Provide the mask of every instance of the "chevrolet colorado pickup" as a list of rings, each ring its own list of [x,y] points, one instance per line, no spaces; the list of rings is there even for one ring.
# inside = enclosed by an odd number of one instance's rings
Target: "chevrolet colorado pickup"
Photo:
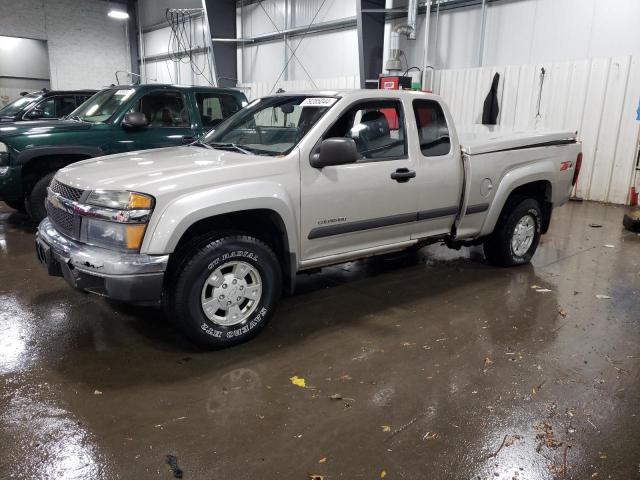
[[[287,93],[257,99],[193,145],[114,155],[80,162],[60,170],[50,186],[47,201],[49,216],[39,226],[36,239],[37,256],[51,275],[62,276],[74,288],[129,302],[161,304],[192,341],[209,348],[224,347],[247,340],[263,328],[273,314],[281,292],[292,293],[297,272],[440,241],[451,247],[483,244],[488,262],[507,267],[529,262],[549,225],[553,208],[563,205],[569,198],[581,165],[581,146],[573,132],[499,133],[479,130],[468,134],[458,134],[446,104],[436,95],[419,92],[360,90],[354,91]]]
[[[205,87],[187,87],[171,85],[148,84],[129,86],[119,85],[102,90],[69,114],[65,120],[47,121],[31,121],[0,124],[0,199],[16,210],[25,210],[34,221],[39,222],[46,216],[45,201],[48,186],[57,170],[79,160],[116,153],[175,145],[193,141],[246,104],[246,97],[239,90]]]

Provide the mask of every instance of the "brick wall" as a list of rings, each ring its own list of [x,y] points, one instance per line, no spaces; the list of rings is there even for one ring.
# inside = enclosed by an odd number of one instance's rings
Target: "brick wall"
[[[52,89],[99,88],[115,82],[115,70],[130,70],[128,46],[125,35],[125,22],[109,18],[107,13],[111,6],[109,2],[95,0],[0,0],[0,35],[42,39],[47,40],[48,46]]]

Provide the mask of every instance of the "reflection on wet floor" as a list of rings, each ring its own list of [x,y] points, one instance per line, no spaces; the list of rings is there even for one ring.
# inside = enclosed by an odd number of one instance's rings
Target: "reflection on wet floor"
[[[427,478],[458,479],[637,478],[640,472],[639,361],[640,236],[621,230],[622,208],[573,202],[555,212],[552,227],[530,267],[499,269],[486,266],[479,248],[456,251],[433,245],[416,254],[399,255],[343,264],[314,275],[300,275],[296,294],[283,300],[271,325],[250,343],[218,352],[201,352],[187,343],[157,309],[126,306],[70,290],[62,280],[47,277],[37,264],[33,250],[33,229],[20,214],[0,206],[0,466],[3,478],[173,478],[165,456],[174,455],[186,478],[309,478],[309,474],[335,478]],[[293,376],[305,379],[304,389],[290,381]]]

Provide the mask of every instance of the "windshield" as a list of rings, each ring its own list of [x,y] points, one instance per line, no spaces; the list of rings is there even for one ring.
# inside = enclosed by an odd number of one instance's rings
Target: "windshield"
[[[82,104],[75,110],[68,115],[68,118],[77,119],[88,122],[95,123],[104,122],[110,119],[120,108],[124,103],[128,101],[135,92],[135,89],[107,89],[98,93]]]
[[[26,107],[37,100],[42,96],[30,94],[19,98],[12,102],[8,104],[0,110],[0,116],[13,116],[17,114]]]
[[[207,135],[202,142],[216,148],[232,148],[238,151],[245,151],[266,155],[283,155],[291,151],[338,99],[334,97],[317,97],[296,95],[287,96],[279,95],[272,97],[266,97],[255,101],[221,124],[218,128]]]

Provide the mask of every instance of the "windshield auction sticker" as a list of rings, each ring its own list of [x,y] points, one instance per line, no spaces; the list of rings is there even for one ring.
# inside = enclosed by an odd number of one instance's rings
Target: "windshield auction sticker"
[[[308,97],[299,105],[303,107],[307,106],[312,107],[329,107],[333,105],[338,99],[329,97]]]

